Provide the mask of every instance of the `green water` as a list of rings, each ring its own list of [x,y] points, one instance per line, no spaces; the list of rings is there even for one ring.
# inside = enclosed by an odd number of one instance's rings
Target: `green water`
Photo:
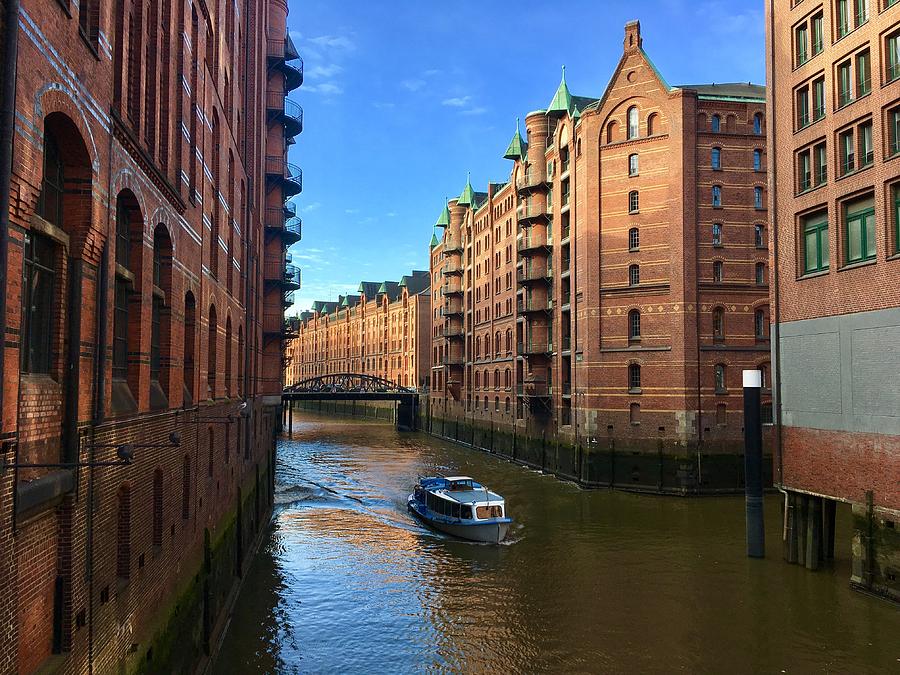
[[[900,673],[900,611],[896,606],[849,590],[849,509],[838,508],[836,563],[817,574],[781,562],[781,515],[779,497],[772,495],[766,503],[768,558],[756,561],[745,558],[743,499],[654,497],[607,491],[587,491],[480,452],[439,442],[420,434],[399,434],[386,424],[304,416],[295,422],[293,439],[279,442],[275,517],[264,545],[251,566],[213,672],[222,673],[409,673],[413,672],[574,673]],[[469,544],[432,532],[409,517],[404,503],[418,476],[438,474],[470,474],[504,496],[515,523],[509,540],[500,546]]]

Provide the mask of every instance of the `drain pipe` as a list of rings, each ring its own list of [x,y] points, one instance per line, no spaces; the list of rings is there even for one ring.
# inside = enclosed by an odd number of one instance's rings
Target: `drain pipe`
[[[16,76],[19,12],[19,0],[6,0],[5,6],[3,42],[2,91],[0,91],[0,98],[2,109],[0,113],[0,322],[0,340],[5,345],[7,319],[8,257],[10,194],[14,140]],[[0,348],[0,373],[5,372],[5,349]],[[2,432],[3,408],[3,395],[0,393],[0,432]]]

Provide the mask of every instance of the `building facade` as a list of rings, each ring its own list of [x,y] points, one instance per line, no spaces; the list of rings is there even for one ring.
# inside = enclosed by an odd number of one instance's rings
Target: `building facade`
[[[310,312],[303,312],[292,329],[294,336],[288,343],[285,382],[289,385],[317,376],[341,373],[363,374],[383,378],[401,386],[423,390],[429,386],[431,310],[429,275],[426,271],[414,271],[397,282],[361,282],[357,295],[340,296],[337,302],[315,301]]]
[[[556,438],[597,449],[622,449],[641,455],[680,457],[671,467],[674,489],[693,491],[738,486],[742,431],[741,369],[759,367],[769,376],[768,256],[764,87],[745,84],[669,86],[644,52],[638,22],[626,25],[623,54],[606,90],[598,98],[571,95],[564,78],[548,107],[525,116],[525,138],[518,129],[504,156],[512,161],[510,179],[479,194],[468,183],[459,198],[451,201],[437,222],[444,235],[431,250],[433,318],[432,415],[512,428],[520,435]],[[647,487],[648,478],[635,477],[635,486]]]
[[[0,480],[0,672],[192,671],[213,649],[227,602],[273,500],[274,435],[280,401],[283,320],[274,321],[300,274],[285,262],[285,244],[299,239],[299,227],[284,200],[300,191],[299,174],[286,163],[287,147],[302,127],[302,111],[285,96],[302,83],[302,67],[286,32],[287,6],[283,0],[155,2],[143,0],[25,0],[4,4],[4,109],[15,112],[3,121],[3,247],[2,308],[6,329],[0,421],[4,461]]]
[[[896,375],[900,366],[900,104],[900,3],[890,0],[866,2],[803,0],[767,3],[767,49],[770,167],[772,184],[773,354],[776,370],[776,480],[788,493],[788,524],[784,545],[787,559],[815,569],[834,547],[833,517],[836,501],[853,504],[854,524],[852,583],[900,600],[900,539],[895,524],[900,518],[900,389]]]

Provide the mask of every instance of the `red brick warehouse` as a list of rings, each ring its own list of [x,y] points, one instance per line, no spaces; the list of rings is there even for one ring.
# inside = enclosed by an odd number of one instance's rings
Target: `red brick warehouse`
[[[302,128],[302,110],[285,95],[302,84],[302,64],[286,32],[287,4],[281,0],[80,0],[25,0],[4,3],[4,116],[3,216],[5,348],[3,352],[2,432],[4,465],[0,482],[0,672],[105,672],[142,669],[186,673],[206,658],[219,633],[228,598],[268,516],[273,497],[274,435],[280,401],[284,304],[299,285],[299,271],[286,263],[285,246],[300,239],[300,223],[289,199],[302,189],[300,170],[287,163],[287,148]],[[114,464],[123,443],[132,446],[134,459],[129,465]]]
[[[765,88],[748,83],[669,86],[644,50],[638,22],[626,25],[623,52],[606,89],[597,97],[573,96],[564,79],[547,107],[525,115],[526,138],[517,130],[504,156],[513,162],[509,179],[477,193],[469,183],[437,220],[444,236],[432,249],[433,356],[431,414],[473,425],[501,425],[520,438],[555,439],[570,445],[571,452],[550,469],[593,483],[690,492],[741,488],[742,442],[741,369],[762,368],[769,393],[769,336],[765,113]],[[629,454],[616,475],[610,458],[616,451]]]

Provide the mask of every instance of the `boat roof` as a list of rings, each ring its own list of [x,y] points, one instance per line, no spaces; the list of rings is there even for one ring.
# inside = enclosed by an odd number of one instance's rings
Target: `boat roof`
[[[421,479],[420,484],[422,488],[440,496],[463,504],[497,502],[504,503],[504,498],[468,477],[462,476],[455,477],[430,477]],[[471,489],[451,489],[451,484],[461,482],[471,482]]]
[[[449,481],[453,482],[458,481],[473,481],[475,480],[470,477],[466,476],[455,476],[451,477],[446,477],[446,480]]]

